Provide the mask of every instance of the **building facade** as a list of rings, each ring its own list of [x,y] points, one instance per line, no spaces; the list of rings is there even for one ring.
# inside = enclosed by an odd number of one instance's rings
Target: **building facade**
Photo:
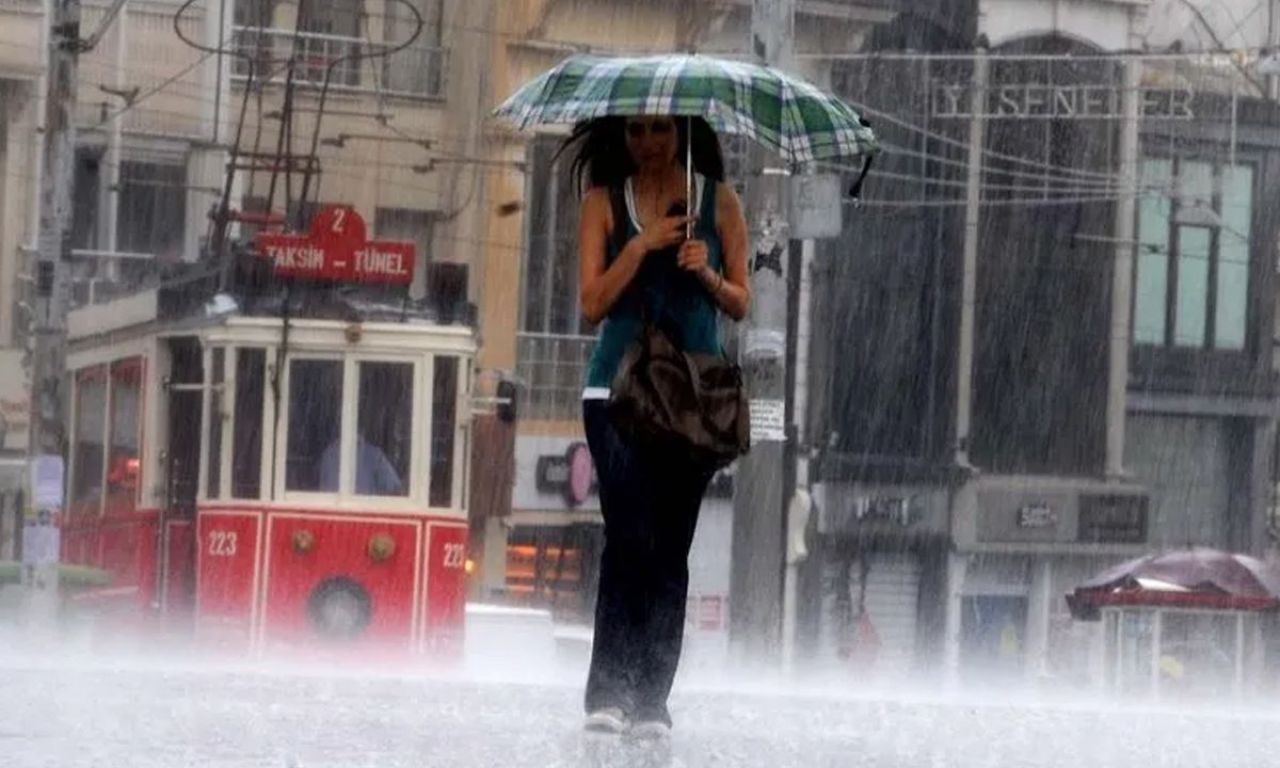
[[[266,225],[305,229],[311,212],[327,204],[351,204],[368,223],[370,238],[410,241],[415,247],[413,296],[473,316],[482,292],[489,185],[497,167],[487,161],[480,114],[489,104],[486,74],[496,3],[446,0],[359,0],[297,3],[268,0],[126,1],[96,47],[80,56],[75,115],[76,148],[70,242],[73,304],[91,304],[163,279],[170,264],[194,264],[209,258],[216,211],[226,199],[232,241],[244,244]],[[26,267],[37,232],[44,101],[43,62],[50,4],[34,0],[0,2],[0,352],[7,364],[0,367],[0,415],[4,418],[0,494],[21,485],[29,388],[23,364],[28,331]],[[82,38],[101,27],[110,2],[82,4]],[[0,542],[14,528],[0,499]],[[316,171],[303,190],[303,162]],[[277,158],[289,156],[314,158],[291,163]],[[0,545],[0,559],[13,549]]]
[[[890,148],[863,210],[849,220],[842,243],[819,245],[817,312],[833,317],[837,338],[815,339],[818,385],[811,425],[817,434],[815,557],[805,566],[799,646],[824,669],[848,669],[852,680],[940,670],[981,681],[1027,679],[1076,683],[1097,679],[1099,628],[1071,621],[1063,596],[1084,578],[1121,559],[1165,548],[1199,545],[1260,554],[1267,548],[1276,400],[1271,343],[1274,315],[1275,108],[1268,82],[1252,70],[1265,39],[1246,39],[1236,26],[1232,57],[1184,53],[1211,22],[1160,3],[1008,3],[978,1],[939,16],[911,11],[875,30],[860,53],[837,58],[832,85],[865,109]],[[1136,175],[1136,202],[1124,207],[1128,168]],[[1126,113],[1125,88],[1138,94]]]

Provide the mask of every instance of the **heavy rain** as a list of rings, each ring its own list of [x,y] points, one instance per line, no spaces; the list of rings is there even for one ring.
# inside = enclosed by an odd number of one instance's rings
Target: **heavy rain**
[[[928,766],[1179,767],[1271,765],[1280,692],[1280,0],[0,0],[0,766]]]

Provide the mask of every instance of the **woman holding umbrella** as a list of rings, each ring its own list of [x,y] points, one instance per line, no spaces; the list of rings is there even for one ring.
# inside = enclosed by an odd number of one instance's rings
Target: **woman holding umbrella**
[[[666,702],[680,657],[688,582],[687,560],[702,499],[713,470],[686,456],[650,451],[625,439],[606,411],[609,389],[625,351],[638,337],[646,316],[685,352],[719,353],[718,314],[742,320],[748,309],[747,232],[738,196],[724,181],[723,161],[715,134],[702,119],[682,120],[669,116],[601,117],[579,127],[565,146],[578,146],[572,169],[591,186],[580,205],[579,250],[582,311],[590,322],[604,322],[588,368],[583,407],[585,432],[599,479],[605,530],[592,657],[586,692],[587,728],[622,732],[630,722],[633,733],[660,735],[671,726]],[[687,183],[686,155],[692,155],[692,196]]]
[[[581,305],[586,318],[604,324],[588,368],[583,407],[586,434],[599,479],[605,533],[592,658],[585,698],[588,730],[662,737],[672,725],[667,703],[681,648],[688,575],[687,560],[702,497],[714,467],[679,451],[647,449],[625,437],[607,411],[615,374],[633,359],[626,349],[643,334],[652,340],[655,326],[687,360],[719,353],[718,314],[741,320],[749,307],[746,227],[738,197],[724,181],[723,163],[715,130],[744,135],[772,149],[790,164],[871,156],[878,148],[873,132],[849,106],[802,80],[764,66],[695,55],[643,57],[572,56],[521,87],[495,111],[521,128],[542,124],[578,124],[565,147],[576,147],[573,168],[589,189],[582,202],[579,235]],[[744,424],[740,410],[732,423]]]

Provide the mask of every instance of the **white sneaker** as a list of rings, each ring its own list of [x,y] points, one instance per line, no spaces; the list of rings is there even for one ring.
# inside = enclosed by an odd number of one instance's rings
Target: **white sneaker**
[[[585,718],[584,730],[591,732],[615,734],[620,734],[627,730],[628,725],[625,713],[618,707],[607,707],[592,712]]]
[[[628,735],[636,739],[647,740],[660,740],[668,738],[671,733],[671,726],[665,722],[658,720],[647,720],[636,722],[629,728]]]

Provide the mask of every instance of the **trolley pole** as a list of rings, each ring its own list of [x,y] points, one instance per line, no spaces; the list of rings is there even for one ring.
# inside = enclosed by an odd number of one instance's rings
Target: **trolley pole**
[[[31,411],[29,445],[30,500],[24,532],[24,580],[28,587],[28,620],[34,625],[49,624],[56,618],[58,585],[58,518],[64,507],[63,465],[66,445],[65,402],[63,387],[68,291],[69,236],[75,149],[74,107],[76,102],[79,55],[83,46],[80,36],[81,9],[79,0],[53,0],[50,10],[42,159],[39,194],[39,225],[33,277],[34,293],[32,304],[34,345],[31,362]]]
[[[729,626],[732,652],[739,660],[772,663],[780,660],[785,560],[786,502],[784,498],[786,445],[786,355],[788,307],[787,275],[789,242],[784,195],[785,177],[768,151],[757,148],[752,152],[752,171],[747,218],[751,236],[750,273],[753,300],[743,331],[740,355],[752,411],[752,452],[740,459],[736,470],[732,542]],[[795,0],[753,0],[750,49],[763,64],[784,69],[790,64],[794,35]]]

